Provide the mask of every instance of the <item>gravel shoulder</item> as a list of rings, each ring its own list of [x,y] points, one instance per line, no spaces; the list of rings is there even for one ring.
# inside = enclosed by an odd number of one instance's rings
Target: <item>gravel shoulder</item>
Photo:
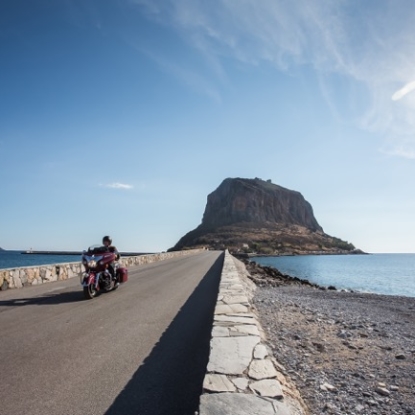
[[[284,366],[286,373],[298,389],[311,414],[348,414],[415,414],[415,298],[377,295],[323,289],[307,282],[281,274],[274,270],[256,265],[246,265],[252,279],[257,285],[254,301],[262,326],[266,332],[269,344],[278,362]]]

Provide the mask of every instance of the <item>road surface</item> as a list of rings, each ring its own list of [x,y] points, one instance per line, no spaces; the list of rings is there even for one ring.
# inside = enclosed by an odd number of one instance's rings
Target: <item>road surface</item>
[[[84,300],[78,278],[23,289],[0,292],[0,415],[7,415],[193,415],[197,408],[208,357],[213,314],[223,260],[222,252],[208,252],[162,261],[152,264],[129,268],[129,281],[116,291],[103,294],[92,300]]]

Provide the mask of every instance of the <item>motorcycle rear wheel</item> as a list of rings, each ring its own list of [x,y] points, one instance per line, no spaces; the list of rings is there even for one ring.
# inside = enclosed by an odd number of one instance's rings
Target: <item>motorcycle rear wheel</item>
[[[84,295],[85,299],[89,299],[88,300],[92,299],[97,296],[97,291],[94,285],[92,284],[89,285],[83,288]]]

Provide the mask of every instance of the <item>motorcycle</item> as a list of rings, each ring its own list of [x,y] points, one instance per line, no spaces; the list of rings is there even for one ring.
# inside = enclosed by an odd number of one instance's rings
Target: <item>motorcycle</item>
[[[83,289],[84,297],[87,299],[93,299],[100,292],[107,292],[116,290],[120,284],[125,283],[128,279],[128,269],[121,267],[115,262],[117,258],[117,254],[113,252],[110,252],[106,246],[98,245],[94,245],[82,252],[82,263],[85,268],[85,272],[82,273],[80,280]],[[110,272],[109,268],[111,264],[113,264],[114,272],[114,277]]]

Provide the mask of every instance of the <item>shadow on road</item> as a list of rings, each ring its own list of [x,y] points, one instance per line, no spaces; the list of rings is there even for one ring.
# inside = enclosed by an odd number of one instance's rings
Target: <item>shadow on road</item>
[[[79,291],[75,291],[60,293],[51,293],[43,295],[37,297],[23,298],[18,298],[6,300],[0,300],[0,307],[5,306],[13,306],[40,305],[53,305],[83,301],[84,301],[83,291],[77,290]]]
[[[213,315],[219,287],[220,276],[223,264],[223,253],[215,262],[161,337],[159,341],[108,410],[104,415],[193,415],[197,411],[210,351],[210,339],[213,322]]]

